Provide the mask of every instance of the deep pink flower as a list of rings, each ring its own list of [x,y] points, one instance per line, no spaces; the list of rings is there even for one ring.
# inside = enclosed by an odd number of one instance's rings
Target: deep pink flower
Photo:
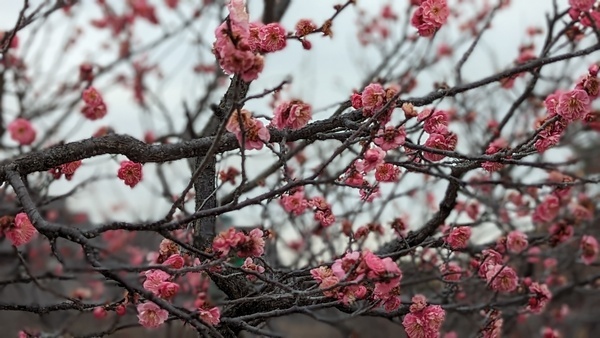
[[[185,261],[183,257],[179,254],[173,254],[167,258],[162,264],[168,266],[173,269],[180,269],[185,265]]]
[[[538,205],[535,210],[533,216],[533,222],[549,222],[555,219],[560,209],[560,199],[554,194],[550,194],[545,198],[543,202]]]
[[[365,151],[364,155],[362,160],[358,160],[355,165],[357,170],[364,173],[369,172],[376,168],[379,165],[383,163],[386,154],[381,148],[377,147],[373,147]]]
[[[263,51],[268,52],[273,52],[281,50],[286,47],[286,30],[278,23],[269,23],[269,24],[262,26],[259,31],[258,36],[260,40],[260,47]]]
[[[439,127],[443,126],[447,128],[449,121],[449,115],[447,111],[430,109],[426,109],[419,113],[417,118],[419,122],[424,121],[423,130],[429,134],[439,132]]]
[[[377,110],[384,106],[386,97],[386,93],[382,85],[378,83],[371,83],[365,87],[362,93],[362,104],[364,115],[370,116]]]
[[[444,281],[459,281],[461,278],[462,274],[462,270],[460,266],[456,263],[455,262],[451,262],[447,264],[443,264],[440,268],[440,272],[442,273]]]
[[[89,87],[82,92],[82,98],[86,105],[92,106],[96,106],[102,103],[103,103],[103,99],[100,93],[93,87]]]
[[[299,100],[291,100],[293,101],[283,103],[278,106],[277,107],[274,112],[274,116],[272,123],[276,128],[281,130],[287,128],[294,130],[304,127],[309,122],[312,117],[312,111],[311,106]]]
[[[380,147],[384,151],[395,149],[404,144],[406,136],[406,132],[403,126],[396,128],[392,126],[388,126],[384,129],[380,129],[377,134],[373,142]]]
[[[265,242],[263,237],[264,235],[262,230],[256,228],[251,230],[249,234],[243,236],[239,243],[236,247],[238,256],[243,258],[248,257],[257,257],[261,256],[264,252],[264,248]]]
[[[425,142],[424,146],[435,149],[448,151],[452,151],[455,149],[457,142],[457,135],[451,132],[447,132],[446,134],[434,133],[430,134],[429,138]],[[424,158],[430,161],[440,161],[447,156],[443,154],[437,154],[429,152],[424,152],[423,155]]]
[[[518,284],[518,277],[515,271],[511,268],[507,266],[500,264],[496,264],[489,269],[486,274],[486,279],[489,285],[494,291],[503,292],[512,292],[517,288]]]
[[[441,327],[445,318],[445,311],[438,305],[432,305],[426,306],[426,300],[424,296],[420,295],[413,296],[413,304],[411,307],[411,312],[404,317],[402,324],[405,329],[406,333],[409,338],[438,338],[439,336]]]
[[[138,305],[137,307],[139,323],[143,326],[147,328],[157,328],[161,325],[167,320],[169,315],[167,311],[161,308],[154,303],[150,302],[146,302]]]
[[[569,0],[569,5],[574,9],[581,12],[586,12],[590,10],[593,6],[595,2],[595,0]]]
[[[292,213],[296,216],[298,216],[305,212],[308,207],[308,202],[305,197],[303,190],[299,190],[290,195],[286,195],[282,196],[280,202],[286,212]]]
[[[400,172],[400,168],[397,166],[390,163],[384,163],[376,166],[375,179],[379,182],[395,182],[398,180]]]
[[[556,109],[558,114],[563,117],[567,121],[581,120],[589,111],[590,109],[590,100],[588,94],[583,90],[579,89],[576,89],[563,93],[560,95],[558,104]]]
[[[17,142],[21,145],[29,145],[33,143],[36,137],[36,132],[31,123],[27,120],[23,118],[18,118],[13,121],[7,126],[7,130],[9,131],[11,139]]]
[[[528,244],[528,240],[527,235],[520,231],[516,230],[510,232],[507,236],[506,244],[509,251],[513,253],[518,254],[522,252],[527,248]]]
[[[100,104],[93,106],[89,105],[85,105],[82,109],[81,111],[84,116],[90,120],[97,120],[103,118],[107,113],[107,108],[105,103],[100,103]]]
[[[32,224],[28,217],[25,213],[20,213],[15,216],[14,221],[7,224],[3,224],[5,227],[0,230],[4,232],[4,234],[14,246],[20,246],[28,243],[34,238],[37,233],[36,228]]]
[[[118,178],[124,181],[124,183],[132,188],[134,187],[141,181],[143,177],[142,164],[127,160],[121,162],[120,167],[118,171]]]
[[[471,234],[471,228],[467,226],[457,227],[452,229],[446,239],[446,241],[452,249],[461,249],[467,247]]]
[[[179,284],[172,282],[163,282],[159,285],[157,295],[162,298],[167,299],[169,299],[175,296],[179,290],[180,287]]]
[[[532,312],[538,314],[542,312],[552,297],[552,293],[549,290],[547,284],[540,284],[534,281],[529,287],[529,292],[533,295],[529,299],[527,309]]]
[[[544,99],[544,104],[548,112],[548,115],[551,116],[557,115],[557,108],[559,103],[559,99],[561,95],[565,91],[558,90],[553,93],[547,96],[545,100]]]

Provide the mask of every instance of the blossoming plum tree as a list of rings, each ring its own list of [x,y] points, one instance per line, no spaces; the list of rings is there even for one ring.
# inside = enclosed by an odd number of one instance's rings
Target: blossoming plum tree
[[[500,15],[511,10],[511,0],[467,0],[345,1],[328,9],[326,20],[307,17],[288,24],[284,19],[294,8],[294,0],[252,1],[262,15],[256,17],[244,0],[210,1],[24,1],[13,26],[0,33],[0,134],[2,138],[0,238],[0,326],[5,327],[3,312],[37,313],[41,319],[20,323],[14,337],[104,337],[141,327],[151,334],[173,326],[200,337],[235,337],[244,332],[267,337],[284,337],[292,333],[271,328],[269,321],[299,313],[343,330],[342,319],[383,317],[409,338],[528,335],[548,337],[572,336],[591,327],[581,324],[580,316],[597,314],[599,272],[598,267],[599,176],[570,148],[583,139],[593,142],[599,138],[600,60],[600,5],[591,0],[553,1],[544,26],[531,26],[522,34],[515,62],[473,75],[465,70]],[[308,57],[345,28],[336,24],[341,16],[357,11],[357,46],[378,51],[360,85],[324,110],[289,90],[303,84],[282,76],[272,88],[259,82],[275,57],[299,45]],[[167,103],[170,74],[156,56],[190,41],[197,54],[185,52],[194,62],[187,70],[203,85],[177,109]],[[159,206],[146,211],[151,216],[125,219],[108,212],[98,221],[54,204],[74,195],[89,213],[114,200],[106,181],[122,185],[131,200],[154,199]],[[53,18],[75,24],[60,53],[85,56],[74,64],[62,55],[52,69],[69,68],[65,75],[44,78],[32,53]],[[156,124],[139,135],[118,107],[114,87],[130,90],[144,126]],[[39,291],[43,296],[11,297],[11,291],[20,288]],[[64,131],[69,120],[77,120],[77,138]],[[84,316],[95,324],[82,328],[72,324]],[[67,194],[55,193],[57,185],[73,187]],[[50,313],[60,313],[61,321],[45,322]],[[92,54],[75,51],[91,42]],[[146,32],[159,31],[155,40],[147,41]],[[81,38],[86,34],[105,34],[103,38]],[[109,175],[91,174],[109,168]],[[248,225],[250,213],[259,221]],[[83,126],[99,128],[89,134]]]

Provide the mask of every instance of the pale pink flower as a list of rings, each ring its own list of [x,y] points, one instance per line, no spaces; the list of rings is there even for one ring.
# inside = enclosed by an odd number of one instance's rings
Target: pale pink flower
[[[520,231],[514,230],[507,235],[507,239],[506,244],[509,251],[513,253],[518,254],[522,252],[527,248],[528,244],[528,240],[527,235]]]
[[[562,222],[555,223],[550,226],[549,231],[551,237],[551,241],[554,245],[565,242],[573,236],[574,231],[572,225],[566,223],[561,221]]]
[[[160,286],[171,277],[168,273],[161,270],[150,270],[145,272],[146,279],[143,284],[144,289],[150,291],[156,295],[158,295]]]
[[[424,109],[418,116],[417,118],[419,122],[424,121],[423,128],[425,132],[430,133],[439,133],[440,127],[447,127],[449,122],[449,115],[447,111],[430,109]]]
[[[559,102],[557,108],[557,113],[561,116],[567,121],[581,120],[590,110],[590,100],[588,94],[583,90],[579,89],[575,89],[561,94],[559,98]]]
[[[411,312],[404,317],[402,324],[405,329],[406,333],[409,338],[438,338],[439,336],[441,327],[445,318],[445,311],[438,305],[433,305],[425,306],[426,299],[421,295],[416,295],[413,299],[413,303],[419,305],[414,307],[411,306]]]
[[[501,254],[496,251],[492,249],[486,249],[482,251],[481,262],[478,271],[478,275],[483,278],[486,278],[488,271],[497,265],[501,265],[503,261]]]
[[[143,326],[147,328],[157,328],[161,325],[167,320],[169,315],[167,311],[161,308],[153,302],[146,302],[138,305],[137,307],[139,323]]]
[[[248,13],[246,11],[246,7],[245,0],[231,0],[227,6],[229,13],[229,17],[233,24],[240,25],[243,27],[246,25],[248,25],[249,17]]]
[[[489,285],[494,291],[503,292],[512,292],[517,288],[518,284],[518,277],[515,271],[511,268],[500,264],[496,264],[489,269],[486,274],[486,279]]]
[[[461,249],[467,247],[471,234],[471,228],[467,226],[457,227],[452,229],[446,239],[446,241],[452,249]]]
[[[549,222],[555,219],[560,209],[560,200],[555,194],[551,194],[545,197],[543,202],[538,205],[535,210],[533,216],[533,222]]]
[[[303,190],[299,190],[290,195],[282,195],[280,202],[286,212],[292,213],[296,216],[298,216],[305,212],[308,207],[308,202],[305,197]]]
[[[409,308],[410,312],[413,313],[421,311],[427,306],[427,299],[424,295],[420,294],[416,294],[418,295],[413,296],[411,300],[412,303]]]
[[[449,15],[449,9],[446,0],[426,0],[421,3],[421,7],[423,10],[423,20],[428,23],[435,26],[440,27],[445,24],[447,19]]]
[[[534,281],[529,287],[529,292],[533,295],[529,298],[528,303],[527,310],[537,314],[541,313],[552,298],[552,294],[548,288],[547,284],[540,284]]]
[[[256,272],[260,274],[264,273],[265,269],[263,266],[255,264],[252,258],[249,257],[248,256],[241,267],[242,269]],[[256,275],[248,274],[247,273],[246,278],[251,281],[255,281],[257,279]]]
[[[585,265],[589,265],[593,263],[596,259],[598,255],[599,249],[598,242],[595,237],[588,235],[583,235],[581,241],[580,245],[581,253],[581,258]]]
[[[261,256],[264,252],[264,248],[265,244],[263,231],[257,228],[251,230],[248,235],[244,235],[236,247],[238,256],[243,258],[248,257],[257,257]]]
[[[565,92],[561,90],[558,90],[547,96],[545,100],[544,99],[544,104],[548,112],[548,116],[553,116],[558,114],[557,112],[560,96]]]
[[[311,106],[299,100],[291,100],[293,101],[283,103],[278,106],[277,107],[274,112],[274,116],[272,123],[276,128],[281,130],[287,128],[294,130],[304,127],[309,122],[312,117],[312,111]]]
[[[220,320],[220,310],[216,307],[212,307],[208,308],[199,308],[199,315],[202,320],[207,323],[214,326],[219,324]]]
[[[429,148],[448,151],[452,151],[455,149],[457,142],[457,135],[451,132],[445,134],[435,133],[430,134],[424,145]],[[447,156],[443,154],[439,154],[428,152],[424,152],[423,155],[424,158],[430,161],[440,161]]]
[[[387,151],[393,149],[395,149],[404,144],[406,136],[406,132],[403,126],[397,128],[392,126],[388,126],[384,129],[380,129],[377,134],[374,140],[374,143],[379,146],[382,150]]]
[[[235,110],[231,115],[226,126],[226,130],[232,133],[236,134],[241,132],[240,121],[245,128],[252,123],[253,117],[251,112],[245,109],[240,110]]]
[[[229,228],[229,229],[221,232],[214,238],[212,246],[214,251],[219,253],[223,256],[226,256],[232,248],[236,247],[244,238],[244,234],[238,232],[233,228]]]
[[[286,30],[278,23],[269,23],[269,24],[262,26],[259,31],[258,36],[260,40],[260,47],[263,51],[268,52],[273,52],[281,50],[286,47]]]
[[[18,118],[13,121],[7,126],[11,139],[17,142],[21,145],[29,145],[33,143],[36,137],[36,132],[31,123],[27,120],[23,118]]]
[[[382,85],[378,83],[372,83],[365,87],[362,93],[362,105],[363,111],[366,116],[370,116],[377,110],[384,106],[386,97],[386,93]]]
[[[400,172],[400,168],[397,166],[390,163],[384,163],[376,166],[375,179],[379,182],[395,182],[398,180]]]
[[[26,213],[20,213],[15,216],[14,221],[4,225],[9,227],[1,228],[0,231],[4,231],[4,234],[14,246],[20,246],[29,243],[35,236],[38,233],[36,229],[32,224],[28,217]]]
[[[443,264],[440,268],[440,272],[442,273],[443,279],[445,281],[459,281],[461,278],[462,274],[462,270],[460,266],[456,263],[455,262],[451,262],[447,264]]]
[[[381,148],[377,147],[373,147],[365,151],[363,155],[363,159],[356,162],[355,166],[358,171],[366,173],[371,171],[384,162],[384,158],[386,154]]]

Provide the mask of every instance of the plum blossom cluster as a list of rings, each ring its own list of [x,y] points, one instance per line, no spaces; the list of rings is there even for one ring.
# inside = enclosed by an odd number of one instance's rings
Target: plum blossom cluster
[[[323,197],[317,196],[307,200],[303,189],[300,188],[283,195],[280,200],[281,205],[285,211],[296,216],[301,216],[307,209],[312,208],[314,213],[314,219],[324,228],[331,226],[335,221],[335,216],[330,205]]]
[[[7,129],[9,132],[11,139],[15,141],[20,145],[29,145],[33,143],[36,137],[36,131],[29,120],[22,118],[17,118],[7,125]]]
[[[573,20],[578,21],[585,27],[589,27],[596,28],[600,22],[600,13],[598,7],[593,6],[596,4],[596,0],[569,0],[570,8],[568,12],[570,16]]]
[[[74,161],[69,163],[63,164],[58,167],[49,170],[50,174],[56,179],[60,179],[63,174],[67,180],[71,180],[76,170],[81,166],[82,162],[81,160],[77,160],[79,161]]]
[[[143,288],[156,296],[169,302],[173,302],[174,298],[185,285],[181,285],[176,280],[177,274],[172,275],[161,269],[151,269],[140,274],[145,278],[143,284]],[[152,263],[161,265],[172,270],[178,270],[191,263],[182,254],[178,245],[170,240],[165,239],[160,243],[158,252],[150,255]],[[196,301],[188,303],[197,311],[199,317],[206,323],[210,325],[217,325],[220,321],[220,310],[208,302],[205,291],[209,285],[200,283],[194,282],[195,286],[194,289],[197,293]],[[147,328],[158,328],[167,320],[169,315],[168,311],[162,308],[153,302],[152,301],[140,302],[137,306],[138,320],[141,325]],[[179,279],[180,282],[184,280],[193,281],[197,274],[186,274],[184,279]]]
[[[120,167],[117,175],[119,179],[123,180],[125,184],[133,188],[142,180],[143,176],[142,164],[127,160],[121,162]]]
[[[36,235],[38,233],[36,229],[32,224],[27,215],[22,212],[14,216],[4,216],[0,218],[0,238],[4,236],[15,246],[21,246],[30,242]]]
[[[336,260],[331,267],[321,266],[311,270],[311,274],[326,297],[334,298],[345,304],[351,304],[358,300],[370,298],[389,312],[398,309],[401,303],[400,296],[400,282],[402,278],[402,272],[396,263],[388,257],[382,259],[368,250],[362,252],[356,251],[346,253],[342,258]]]
[[[381,195],[378,182],[397,182],[400,176],[401,171],[397,165],[390,163],[386,163],[384,159],[388,150],[395,149],[404,144],[406,134],[403,126],[396,127],[392,126],[388,126],[379,130],[373,142],[378,146],[372,146],[365,150],[361,157],[352,163],[342,179],[344,183],[351,187],[361,188],[359,192],[362,200],[370,202]],[[370,183],[367,177],[373,170],[376,183]]]
[[[81,111],[84,116],[90,120],[95,120],[103,118],[107,113],[107,107],[105,103],[101,94],[93,87],[89,87],[83,91],[82,96],[83,102],[84,100],[84,105]]]
[[[213,46],[213,51],[221,67],[226,73],[239,75],[244,81],[249,82],[255,80],[263,70],[264,66],[264,59],[261,53],[269,53],[279,51],[286,47],[287,41],[286,30],[278,23],[270,23],[265,25],[261,23],[249,23],[249,17],[246,11],[244,0],[231,0],[227,7],[230,14],[227,20],[226,20],[215,30],[216,40]]]
[[[389,122],[392,113],[395,107],[393,100],[396,98],[399,92],[399,88],[395,86],[390,86],[385,88],[379,83],[371,83],[365,87],[361,93],[354,93],[351,97],[351,103],[353,108],[362,110],[363,115],[367,117],[374,117],[383,125]]]
[[[312,110],[311,106],[299,100],[293,100],[289,102],[284,102],[277,106],[274,112],[274,117],[271,124],[277,128],[277,129],[282,130],[286,128],[293,130],[299,129],[305,126],[310,120],[312,116]]]
[[[264,240],[265,235],[263,231],[257,228],[253,229],[247,234],[243,231],[239,231],[234,228],[230,228],[218,234],[213,241],[212,246],[213,250],[219,257],[226,257],[233,250],[240,258],[253,257],[258,257],[264,255],[265,238]]]
[[[438,305],[427,305],[427,298],[419,293],[412,298],[412,304],[409,308],[410,312],[403,319],[402,323],[409,338],[435,338],[439,337],[439,333],[442,325],[445,319],[445,311]]]
[[[423,37],[432,37],[447,21],[450,11],[447,4],[447,0],[419,0],[415,2],[419,5],[411,18],[411,25],[417,29],[419,35]]]
[[[505,263],[502,254],[492,249],[484,249],[479,261],[473,261],[472,263],[478,270],[479,277],[483,278],[491,289],[498,292],[507,293],[511,292],[517,289],[519,279],[516,271]]]
[[[429,134],[429,138],[425,141],[424,146],[437,150],[452,151],[456,148],[457,142],[457,135],[448,129],[449,119],[449,112],[442,110],[426,109],[418,114],[418,121],[423,122],[423,130]],[[431,152],[423,152],[423,157],[427,160],[435,162],[444,159],[447,155]]]
[[[571,123],[578,121],[588,120],[591,113],[591,102],[600,96],[600,81],[598,78],[598,72],[600,68],[597,64],[590,66],[587,74],[579,80],[574,89],[568,91],[558,90],[546,97],[544,104],[547,111],[547,115],[536,122],[535,129],[541,129],[537,137],[535,145],[537,151],[541,153],[558,143],[567,126]]]
[[[270,134],[267,128],[263,123],[263,122],[253,117],[251,112],[245,109],[235,110],[230,117],[226,126],[227,130],[235,135],[240,145],[244,148],[250,150],[254,149],[259,150],[263,148],[264,144],[270,140]]]

